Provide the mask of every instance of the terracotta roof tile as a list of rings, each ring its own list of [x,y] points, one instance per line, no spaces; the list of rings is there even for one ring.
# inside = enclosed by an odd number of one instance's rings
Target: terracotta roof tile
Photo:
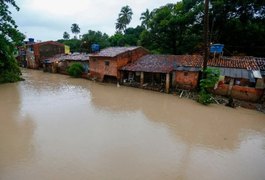
[[[260,69],[260,70],[265,71],[265,58],[255,57],[256,62],[258,66]]]
[[[171,72],[174,68],[174,66],[185,66],[196,67],[200,67],[202,63],[202,57],[197,55],[146,55],[141,58],[137,61],[131,64],[125,66],[120,70],[134,71],[145,72],[166,73]]]
[[[90,55],[92,56],[90,57],[114,57],[120,54],[125,53],[125,52],[134,50],[138,48],[140,48],[140,46],[133,46],[131,47],[110,47],[102,50],[98,53]]]
[[[48,58],[49,62],[62,61],[68,60],[73,61],[88,61],[89,59],[89,54],[81,53],[75,53],[77,54],[73,53],[75,54],[68,54],[70,55],[63,54],[59,54],[52,57],[53,58]]]
[[[176,69],[180,70],[180,67],[187,67],[181,69],[185,69],[196,68],[194,69],[202,68],[203,62],[203,57],[199,55],[146,55],[141,58],[137,61],[131,64],[124,66],[121,70],[133,71],[152,72],[157,72],[166,73]],[[263,68],[265,69],[265,58],[256,58],[247,56],[243,57],[224,57],[212,59],[208,59],[208,66],[214,67],[233,68],[237,69],[256,70]]]
[[[240,69],[255,70],[259,70],[259,67],[254,57],[246,56],[242,57],[238,56],[233,56],[235,57],[224,57],[212,59],[211,58],[208,62],[208,66],[218,67],[235,68]]]

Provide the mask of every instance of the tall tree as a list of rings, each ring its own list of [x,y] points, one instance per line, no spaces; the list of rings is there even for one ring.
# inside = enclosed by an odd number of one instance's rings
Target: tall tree
[[[80,28],[78,24],[74,23],[73,25],[72,23],[71,30],[74,35],[75,33],[75,39],[77,39],[77,36],[80,32]]]
[[[121,32],[125,30],[127,25],[131,22],[132,17],[133,13],[131,8],[127,5],[123,7],[122,7],[117,20],[116,26],[116,30],[119,32]]]
[[[94,44],[99,44],[100,46],[100,48],[105,48],[109,46],[110,45],[109,40],[109,36],[105,33],[101,33],[103,32],[90,30],[85,34],[83,34],[82,39],[82,46],[81,44],[82,51],[89,52],[91,52],[91,45]]]
[[[212,42],[223,43],[228,51],[233,54],[239,53],[243,53],[248,55],[261,56],[265,56],[265,4],[264,0],[242,0],[238,1],[224,0],[211,0],[212,7],[210,9],[210,27],[212,27]]]
[[[147,23],[148,23],[149,29],[145,30],[141,35],[141,44],[156,53],[178,54],[191,53],[196,50],[196,47],[200,41],[201,37],[201,32],[200,28],[202,20],[200,16],[201,9],[202,3],[195,3],[195,0],[184,0],[174,4],[168,4],[152,11],[151,13],[152,15]]]
[[[12,5],[18,11],[19,9],[14,0],[0,0],[0,83],[9,82],[13,82],[17,81],[21,79],[20,76],[21,73],[16,61],[15,56],[14,58],[15,47],[21,44],[25,36],[18,31],[15,22],[11,16],[11,12],[9,10],[9,5]]]
[[[70,37],[69,33],[65,32],[63,34],[63,39],[68,40],[70,39]]]
[[[142,13],[141,14],[140,20],[142,21],[141,24],[143,26],[147,29],[149,28],[149,25],[148,24],[150,20],[151,16],[151,14],[149,10],[147,8],[146,11]]]

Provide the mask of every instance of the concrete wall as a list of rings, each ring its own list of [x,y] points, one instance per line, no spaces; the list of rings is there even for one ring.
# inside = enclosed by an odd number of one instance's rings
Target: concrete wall
[[[175,74],[175,78],[173,77],[175,81],[174,84],[175,84],[177,88],[184,89],[194,89],[196,88],[198,84],[199,72],[180,71],[177,71],[173,74]]]
[[[231,90],[231,96],[236,99],[243,100],[247,101],[256,102],[260,100],[264,92],[264,90],[262,89],[258,89],[249,87],[234,85]],[[213,91],[215,94],[222,95],[228,95],[229,89],[229,85],[225,84],[221,84]]]

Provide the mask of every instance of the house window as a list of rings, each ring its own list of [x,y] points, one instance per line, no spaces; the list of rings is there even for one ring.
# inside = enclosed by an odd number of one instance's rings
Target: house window
[[[188,76],[188,72],[186,70],[184,73],[184,76]]]
[[[105,61],[105,66],[109,66],[110,62],[109,61]]]

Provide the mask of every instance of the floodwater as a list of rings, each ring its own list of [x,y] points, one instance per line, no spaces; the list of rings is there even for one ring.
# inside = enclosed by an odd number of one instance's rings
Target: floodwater
[[[233,109],[219,105],[203,106],[191,100],[181,99],[176,96],[127,87],[118,87],[112,84],[102,84],[82,79],[74,79],[67,76],[32,70],[23,70],[25,81],[17,83],[0,85],[0,180],[66,180],[111,179],[116,180],[139,179],[150,180],[154,179],[221,180],[265,180],[265,114],[251,110],[241,108]]]

